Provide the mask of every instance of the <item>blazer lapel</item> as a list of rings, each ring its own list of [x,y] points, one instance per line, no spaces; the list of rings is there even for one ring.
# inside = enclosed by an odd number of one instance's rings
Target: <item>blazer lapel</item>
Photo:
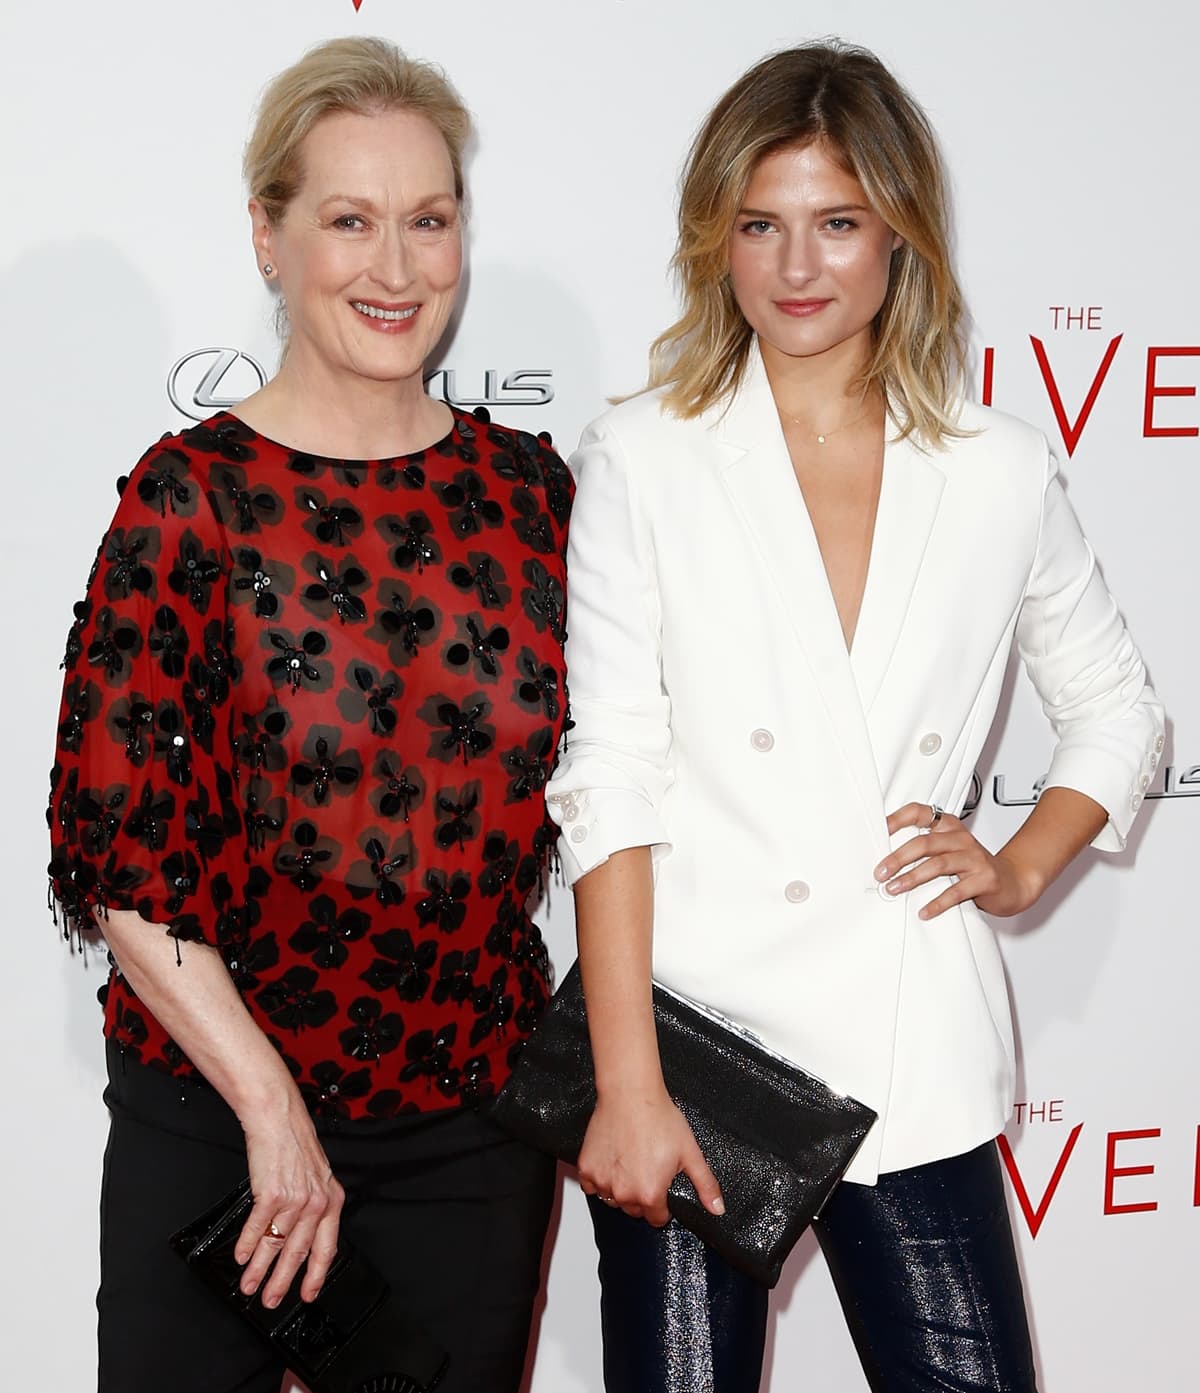
[[[851,664],[863,710],[869,714],[881,687],[897,645],[936,518],[946,474],[932,458],[910,440],[889,440],[885,448],[884,469],[867,581],[850,655]]]
[[[714,433],[726,450],[726,461],[721,467],[721,480],[780,596],[840,746],[846,769],[857,791],[873,837],[878,839],[882,820],[882,793],[860,696],[812,525],[793,470],[761,360],[755,351],[740,392],[713,424]]]

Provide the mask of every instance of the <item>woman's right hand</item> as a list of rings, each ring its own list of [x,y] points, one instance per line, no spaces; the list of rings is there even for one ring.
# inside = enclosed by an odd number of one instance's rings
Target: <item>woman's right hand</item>
[[[134,911],[111,909],[100,923],[113,956],[136,993],[237,1116],[244,1132],[254,1204],[235,1247],[235,1258],[246,1267],[239,1286],[247,1296],[257,1290],[274,1264],[263,1291],[263,1305],[273,1308],[282,1300],[302,1262],[309,1261],[300,1296],[308,1302],[317,1296],[335,1256],[343,1192],[333,1175],[299,1091],[277,1049],[251,1018],[219,951],[211,945],[179,941],[164,924],[156,928]],[[281,1236],[270,1235],[273,1222]]]
[[[340,1216],[345,1193],[334,1175],[298,1092],[284,1099],[277,1115],[264,1115],[243,1120],[254,1205],[234,1249],[237,1261],[246,1265],[239,1288],[251,1295],[271,1272],[262,1290],[262,1305],[274,1309],[287,1292],[298,1269],[307,1257],[308,1264],[300,1294],[304,1301],[312,1301],[318,1294],[336,1254]],[[278,1230],[281,1237],[272,1236],[271,1224]]]
[[[623,1091],[611,1098],[599,1100],[590,1120],[578,1161],[580,1184],[583,1190],[659,1228],[668,1222],[667,1191],[676,1174],[686,1172],[705,1208],[716,1215],[725,1212],[720,1189],[684,1116],[665,1090],[644,1094]]]

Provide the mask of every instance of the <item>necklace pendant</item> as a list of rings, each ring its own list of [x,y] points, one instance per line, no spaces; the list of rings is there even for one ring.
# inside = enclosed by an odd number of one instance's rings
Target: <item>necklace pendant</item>
[[[817,443],[823,445],[825,442],[825,435],[817,435]]]

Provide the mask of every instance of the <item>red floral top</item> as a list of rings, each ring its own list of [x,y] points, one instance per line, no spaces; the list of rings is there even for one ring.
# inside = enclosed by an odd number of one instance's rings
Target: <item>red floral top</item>
[[[426,451],[386,461],[345,461],[305,455],[260,436],[227,412],[156,444],[128,478],[70,632],[50,805],[52,887],[68,931],[93,925],[92,909],[131,908],[176,936],[218,947],[251,1014],[282,1054],[315,1115],[376,1118],[485,1099],[502,1083],[547,998],[548,955],[526,908],[553,839],[542,796],[567,719],[563,665],[564,550],[573,483],[548,439],[490,424],[484,412],[456,415],[450,434]],[[105,994],[105,1030],[145,1063],[182,1075],[195,1070],[114,968]]]

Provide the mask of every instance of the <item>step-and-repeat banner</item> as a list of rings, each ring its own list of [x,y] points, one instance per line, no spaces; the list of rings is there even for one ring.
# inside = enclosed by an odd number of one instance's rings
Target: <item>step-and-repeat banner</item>
[[[0,1009],[5,1085],[3,1313],[8,1384],[66,1390],[92,1386],[98,1178],[105,1133],[97,992],[104,962],[69,955],[46,915],[44,807],[66,626],[115,498],[113,484],[152,439],[251,391],[277,360],[269,298],[255,271],[238,165],[261,84],[313,42],[342,33],[379,33],[446,67],[478,119],[470,157],[470,271],[459,324],[430,391],[553,436],[567,449],[609,396],[641,384],[647,342],[673,317],[668,265],[678,167],[698,120],[727,84],[765,51],[831,32],[875,48],[922,100],[940,133],[954,182],[960,268],[975,321],[975,393],[1042,426],[1057,449],[1069,489],[1172,717],[1167,753],[1128,851],[1112,858],[1086,854],[1034,913],[998,926],[1016,1003],[1022,1059],[1016,1105],[1002,1144],[1045,1387],[1051,1393],[1172,1393],[1192,1387],[1200,1181],[1195,871],[1200,812],[1195,520],[1200,511],[1200,199],[1195,182],[1200,11],[1184,0],[1120,6],[1073,0],[986,7],[939,0],[786,3],[782,0],[540,0],[417,5],[388,0],[212,0],[186,6],[53,0],[7,9],[0,53],[4,203],[0,322],[4,345],[4,874],[9,935]],[[531,1377],[532,1393],[597,1393],[601,1386],[595,1262],[581,1195],[565,1177]],[[852,1393],[864,1387],[819,1255],[807,1241],[793,1258],[772,1310],[768,1386]],[[1009,836],[1037,797],[1051,738],[1023,674],[1016,670],[973,794],[975,831],[993,846]],[[555,886],[544,912],[559,969],[572,959],[570,896]],[[994,541],[975,538],[981,568]]]

